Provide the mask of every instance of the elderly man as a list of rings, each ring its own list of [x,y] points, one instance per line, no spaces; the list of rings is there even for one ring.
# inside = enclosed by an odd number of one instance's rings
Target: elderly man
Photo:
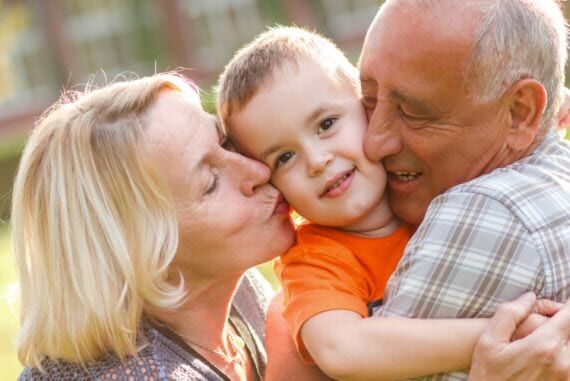
[[[389,175],[389,200],[394,212],[403,220],[419,227],[389,285],[386,303],[376,314],[383,316],[401,316],[439,318],[491,316],[501,302],[512,300],[527,291],[533,291],[540,297],[563,301],[570,297],[570,146],[553,131],[559,95],[563,86],[566,57],[566,33],[563,16],[555,0],[387,0],[370,27],[363,48],[360,64],[363,99],[370,123],[364,149],[371,159],[382,160]],[[549,342],[551,353],[565,350],[568,329],[562,334],[539,342]],[[435,375],[434,379],[466,379],[466,374]],[[563,371],[568,362],[568,353],[559,362],[558,371]]]

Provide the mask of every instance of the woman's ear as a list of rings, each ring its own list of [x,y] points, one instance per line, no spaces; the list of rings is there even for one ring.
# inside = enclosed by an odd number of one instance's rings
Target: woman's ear
[[[524,79],[515,83],[510,89],[509,108],[511,121],[506,141],[510,148],[517,151],[524,150],[528,148],[532,143],[541,125],[541,121],[547,101],[547,95],[544,86],[539,82],[533,79]]]

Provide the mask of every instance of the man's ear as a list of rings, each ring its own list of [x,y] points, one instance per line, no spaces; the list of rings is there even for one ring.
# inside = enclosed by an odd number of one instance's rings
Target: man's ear
[[[524,79],[514,83],[509,92],[510,127],[507,136],[507,144],[514,150],[524,150],[528,148],[534,140],[541,123],[541,118],[544,112],[547,100],[547,95],[544,86],[539,82],[533,79]]]

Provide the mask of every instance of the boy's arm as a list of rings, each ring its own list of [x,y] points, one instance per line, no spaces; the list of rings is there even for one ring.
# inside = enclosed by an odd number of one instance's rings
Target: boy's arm
[[[399,318],[363,318],[355,312],[343,310],[322,312],[309,319],[301,328],[301,334],[304,344],[318,366],[329,376],[335,379],[350,380],[354,379],[363,380],[371,379],[378,380],[389,380],[415,377],[469,368],[474,347],[480,335],[487,326],[488,319],[445,319],[435,320]]]

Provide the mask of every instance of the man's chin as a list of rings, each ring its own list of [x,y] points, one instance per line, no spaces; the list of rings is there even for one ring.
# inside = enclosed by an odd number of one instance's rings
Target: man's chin
[[[397,195],[389,194],[389,198],[388,196],[390,206],[394,214],[399,218],[405,222],[413,226],[419,226],[423,219],[428,205],[422,205],[416,201],[416,202],[409,197],[398,197]]]

